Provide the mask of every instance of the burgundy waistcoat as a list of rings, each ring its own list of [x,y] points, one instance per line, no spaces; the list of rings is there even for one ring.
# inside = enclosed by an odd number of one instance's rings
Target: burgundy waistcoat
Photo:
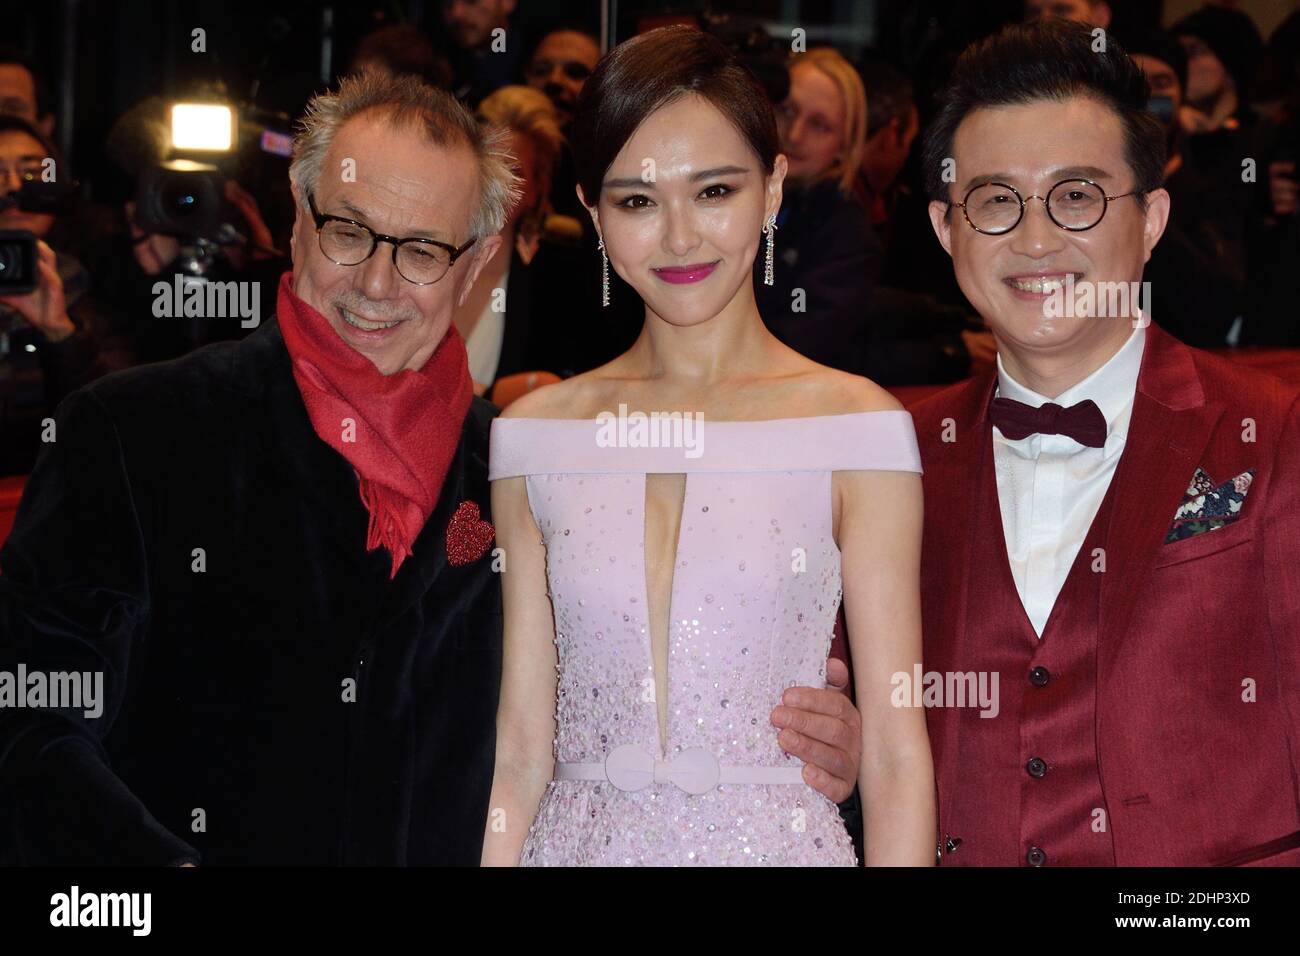
[[[959,839],[954,851],[943,853],[943,865],[1113,865],[1115,860],[1099,773],[1096,737],[1096,662],[1101,570],[1116,484],[1112,481],[1052,610],[1040,640],[1021,604],[1008,559],[995,480],[981,482],[989,492],[982,506],[988,519],[974,522],[968,632],[957,640],[963,651],[954,657],[975,669],[999,674],[999,714],[982,718],[979,707],[967,707],[955,716],[954,780],[963,782],[949,795],[947,819],[942,823],[950,849]],[[997,819],[983,819],[963,838],[964,822],[990,805],[999,808]],[[984,467],[993,470],[992,448],[985,448]]]

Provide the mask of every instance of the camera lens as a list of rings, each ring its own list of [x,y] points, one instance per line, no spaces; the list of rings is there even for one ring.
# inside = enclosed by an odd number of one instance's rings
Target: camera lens
[[[218,235],[223,219],[223,181],[216,167],[176,160],[146,170],[141,178],[137,196],[137,223],[142,230],[187,238],[212,238]]]
[[[14,243],[2,243],[0,247],[0,284],[21,283],[26,281],[25,258],[21,249]]]
[[[161,195],[162,205],[169,215],[181,220],[190,217],[198,206],[198,199],[194,192],[187,183],[173,180],[164,184]]]
[[[32,233],[25,231],[0,231],[0,294],[19,294],[31,291],[36,285],[36,238]]]

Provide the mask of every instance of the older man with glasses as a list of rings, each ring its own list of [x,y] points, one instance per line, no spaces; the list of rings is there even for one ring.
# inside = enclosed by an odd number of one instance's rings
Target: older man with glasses
[[[102,379],[63,403],[0,559],[0,672],[102,674],[107,698],[98,717],[51,705],[0,709],[0,853],[7,862],[139,864],[476,864],[490,783],[500,651],[500,592],[491,554],[486,458],[491,406],[473,396],[464,347],[450,320],[496,247],[517,190],[503,136],[480,127],[452,98],[417,81],[365,74],[314,100],[297,139],[290,174],[298,211],[292,237],[293,269],[279,282],[277,316],[246,339]]]
[[[292,240],[293,270],[280,279],[276,317],[241,342],[217,344],[175,361],[123,372],[75,393],[61,406],[0,559],[0,862],[56,864],[478,864],[492,777],[502,638],[500,572],[507,556],[493,549],[486,456],[493,406],[473,395],[465,347],[451,319],[500,242],[518,190],[504,131],[481,126],[452,97],[417,81],[366,73],[313,100],[296,141],[290,175],[297,211]],[[815,765],[858,771],[848,732],[836,726],[829,742],[801,732],[791,752]],[[53,699],[48,687],[104,687],[97,701]]]
[[[1300,552],[1300,412],[1294,390],[1179,342],[1149,322],[1150,295],[1110,296],[1110,289],[1141,289],[1144,266],[1166,225],[1170,198],[1162,187],[1166,133],[1145,107],[1149,93],[1141,71],[1112,39],[1099,51],[1087,26],[1050,19],[1009,28],[964,52],[924,143],[933,230],[952,258],[958,283],[998,340],[997,368],[913,407],[925,471],[926,513],[922,576],[926,664],[954,694],[936,701],[928,716],[939,789],[940,855],[944,864],[1013,866],[1294,865],[1300,860]],[[954,690],[973,677],[1000,688],[999,708],[991,719]]]

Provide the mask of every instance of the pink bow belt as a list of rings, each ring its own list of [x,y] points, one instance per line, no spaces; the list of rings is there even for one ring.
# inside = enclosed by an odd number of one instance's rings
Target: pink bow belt
[[[713,753],[705,748],[692,748],[684,750],[667,760],[660,760],[639,746],[626,744],[611,750],[603,762],[586,763],[574,762],[556,762],[554,776],[555,780],[606,780],[619,790],[632,791],[643,789],[651,784],[670,783],[691,794],[702,794],[722,784],[803,784],[802,766],[721,766]]]

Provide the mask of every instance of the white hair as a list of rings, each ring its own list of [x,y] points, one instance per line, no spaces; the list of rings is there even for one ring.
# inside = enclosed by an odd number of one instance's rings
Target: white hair
[[[294,140],[289,174],[303,206],[318,184],[325,157],[337,132],[349,120],[369,110],[381,111],[397,127],[420,122],[428,140],[438,145],[465,144],[475,155],[478,167],[478,202],[470,223],[470,237],[477,239],[500,232],[521,196],[520,181],[513,171],[508,132],[482,125],[450,94],[431,86],[412,75],[394,76],[378,71],[367,71],[345,77],[336,91],[319,94],[311,99]]]

